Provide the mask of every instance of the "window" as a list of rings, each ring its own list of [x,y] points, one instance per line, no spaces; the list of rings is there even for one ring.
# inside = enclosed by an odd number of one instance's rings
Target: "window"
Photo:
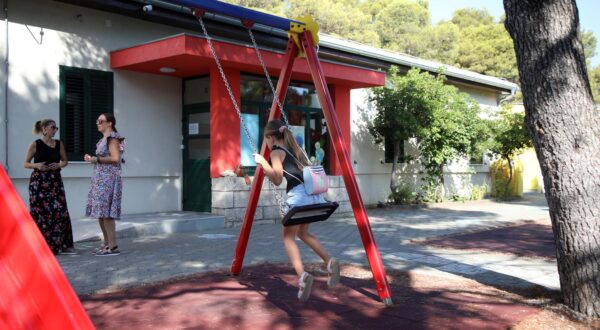
[[[387,139],[386,138],[384,147],[385,149],[385,163],[393,163],[393,143]],[[404,142],[406,141],[402,141],[400,145],[400,154],[398,159],[398,163],[404,163],[405,161],[405,147]]]
[[[101,133],[97,129],[95,122],[98,116],[103,113],[113,113],[113,73],[111,72],[60,66],[60,136],[65,146],[68,158],[75,161],[83,159],[84,154],[95,154],[95,143],[101,138]]]
[[[315,161],[323,165],[329,171],[329,136],[327,128],[317,96],[316,90],[312,84],[301,82],[290,82],[283,106],[289,121],[289,127],[299,144],[305,148],[309,157],[314,157]],[[273,98],[273,94],[265,78],[251,75],[242,75],[241,86],[241,112],[252,139],[258,143],[258,149],[262,142],[263,129],[268,119]],[[249,170],[255,166],[250,145],[242,127],[240,134],[241,144],[241,164]],[[275,86],[277,83],[276,79],[272,79]]]

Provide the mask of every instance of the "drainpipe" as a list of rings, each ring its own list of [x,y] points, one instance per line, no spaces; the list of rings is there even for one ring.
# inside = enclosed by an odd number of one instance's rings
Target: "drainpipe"
[[[3,7],[5,18],[6,23],[5,24],[6,35],[5,36],[5,50],[4,67],[5,71],[4,98],[4,112],[3,116],[4,122],[4,142],[5,162],[4,167],[7,172],[9,168],[8,163],[8,151],[9,146],[8,141],[8,109],[9,77],[9,32],[8,9],[8,0],[4,0]]]

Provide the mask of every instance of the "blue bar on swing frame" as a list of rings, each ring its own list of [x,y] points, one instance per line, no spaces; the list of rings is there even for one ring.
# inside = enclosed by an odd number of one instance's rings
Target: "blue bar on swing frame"
[[[286,31],[290,31],[290,24],[294,23],[303,25],[304,23],[273,15],[264,13],[239,6],[226,3],[214,0],[163,0],[163,1],[191,8],[195,8],[202,9],[208,12],[214,13],[249,21],[267,26],[277,28]]]

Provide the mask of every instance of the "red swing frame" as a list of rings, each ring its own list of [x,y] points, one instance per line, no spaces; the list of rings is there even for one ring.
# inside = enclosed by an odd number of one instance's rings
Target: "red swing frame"
[[[330,95],[322,68],[316,52],[312,35],[310,31],[306,31],[298,35],[301,46],[306,56],[312,78],[328,127],[334,150],[340,164],[344,181],[350,200],[357,224],[374,279],[380,299],[387,305],[392,305],[391,294],[385,271],[370,225],[368,218],[350,161],[349,153],[344,143],[332,100]],[[262,167],[257,167],[251,188],[248,202],[231,267],[232,274],[237,275],[241,273],[243,261],[264,178],[264,172]],[[277,94],[274,99],[270,111],[269,120],[281,118],[281,110],[277,104],[277,99],[283,104],[290,80],[293,65],[299,53],[299,47],[291,36],[288,41],[284,61],[284,65],[280,73],[277,88]],[[260,152],[268,160],[270,152],[264,140]]]

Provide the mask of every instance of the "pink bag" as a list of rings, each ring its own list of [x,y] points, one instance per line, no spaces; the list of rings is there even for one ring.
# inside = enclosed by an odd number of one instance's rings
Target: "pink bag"
[[[303,180],[299,179],[290,173],[283,171],[294,177],[299,181],[303,181],[306,192],[310,195],[315,195],[327,192],[329,184],[328,178],[323,166],[319,165],[311,165],[303,167]],[[299,162],[295,156],[291,152],[284,148],[280,148],[282,149],[297,161]],[[306,159],[309,159],[305,152]]]
[[[324,169],[322,165],[314,165],[310,166],[304,166],[303,171],[304,184],[307,194],[311,195],[325,193],[328,189],[328,185],[329,181]]]

